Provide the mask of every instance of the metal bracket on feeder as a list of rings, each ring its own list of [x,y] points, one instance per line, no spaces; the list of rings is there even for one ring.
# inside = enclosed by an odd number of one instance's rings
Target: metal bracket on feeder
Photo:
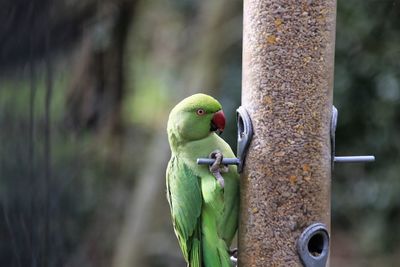
[[[250,117],[248,113],[244,107],[240,106],[237,110],[237,126],[238,130],[237,143],[237,152],[238,158],[223,158],[222,164],[229,165],[238,165],[238,172],[240,173],[242,172],[245,159],[249,145],[253,135],[253,130],[252,123]],[[215,159],[207,158],[197,158],[197,164],[206,165],[210,165],[214,163]]]
[[[331,128],[330,130],[331,140],[331,147],[332,155],[331,153],[332,161],[332,170],[334,166],[334,163],[354,163],[371,162],[375,161],[375,157],[373,155],[361,156],[335,156],[335,134],[337,125],[338,115],[338,111],[335,106],[332,106]]]
[[[327,262],[329,251],[329,235],[327,229],[325,225],[321,223],[314,223],[305,229],[300,236],[298,240],[297,247],[298,252],[301,259],[305,267],[325,267]]]

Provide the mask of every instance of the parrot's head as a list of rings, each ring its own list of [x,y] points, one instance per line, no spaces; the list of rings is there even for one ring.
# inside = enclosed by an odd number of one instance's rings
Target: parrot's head
[[[183,142],[192,141],[202,139],[214,132],[220,133],[224,130],[225,124],[225,117],[220,103],[212,97],[204,94],[196,94],[184,99],[173,108],[169,116],[168,124],[167,128],[170,140],[172,142],[171,138],[178,139],[174,141]]]

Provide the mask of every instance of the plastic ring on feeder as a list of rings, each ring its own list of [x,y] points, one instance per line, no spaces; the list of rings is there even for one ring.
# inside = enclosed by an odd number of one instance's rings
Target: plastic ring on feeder
[[[325,225],[321,223],[315,223],[306,228],[300,236],[298,243],[298,252],[303,263],[305,267],[325,267],[328,258],[329,250],[329,235]]]

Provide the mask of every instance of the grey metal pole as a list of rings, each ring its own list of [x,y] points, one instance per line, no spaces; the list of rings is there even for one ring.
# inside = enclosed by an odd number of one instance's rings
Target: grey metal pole
[[[321,233],[329,233],[330,221],[331,154],[330,141],[330,125],[332,102],[336,8],[336,0],[244,0],[243,58],[242,104],[250,115],[254,128],[254,132],[241,179],[241,214],[239,232],[239,267],[272,266],[300,266],[304,263],[298,254],[298,240],[303,231],[316,229]],[[306,232],[304,240],[315,242],[309,247],[311,255],[322,253],[319,242],[329,242],[329,238],[314,238]]]
[[[371,162],[375,161],[375,157],[371,155],[367,155],[369,156],[335,156],[334,158],[334,162],[341,163],[358,163]]]

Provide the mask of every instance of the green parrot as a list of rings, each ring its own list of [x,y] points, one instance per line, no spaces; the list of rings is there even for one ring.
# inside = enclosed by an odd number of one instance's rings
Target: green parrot
[[[229,248],[238,226],[239,198],[239,178],[236,165],[224,166],[220,165],[222,157],[235,157],[230,147],[216,132],[222,132],[225,126],[225,117],[219,102],[210,96],[203,94],[195,94],[183,100],[174,107],[170,113],[167,128],[169,142],[172,154],[166,172],[167,197],[170,207],[174,230],[188,267],[231,267]],[[211,166],[196,164],[196,159],[210,156],[216,158],[216,162]]]

